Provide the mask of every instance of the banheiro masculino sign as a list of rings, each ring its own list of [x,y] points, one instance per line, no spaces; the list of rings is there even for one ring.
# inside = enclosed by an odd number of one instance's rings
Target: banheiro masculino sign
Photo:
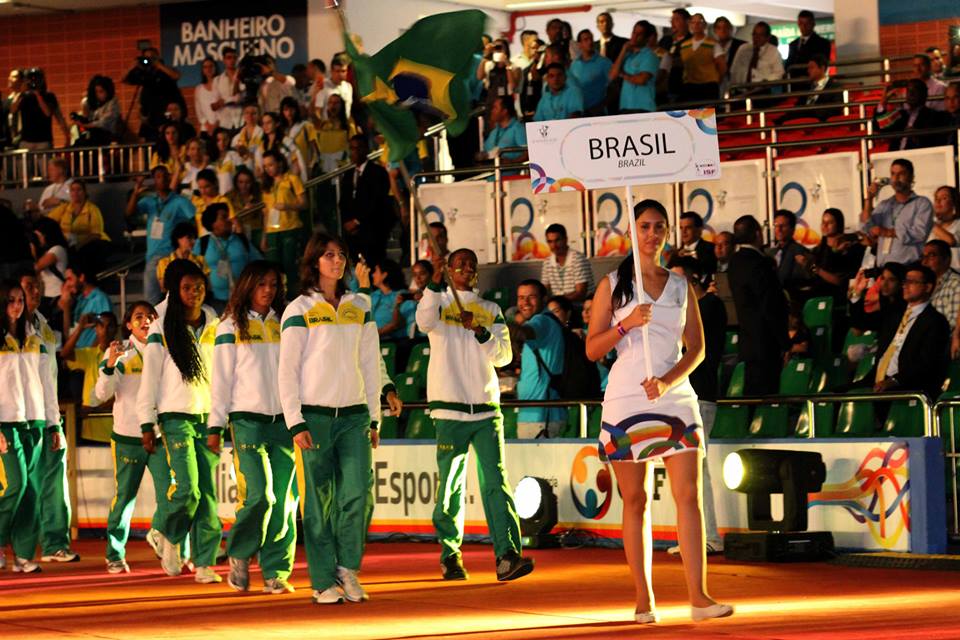
[[[234,2],[195,2],[160,5],[161,35],[161,54],[165,62],[181,72],[180,86],[197,85],[201,79],[200,69],[203,61],[208,56],[217,61],[221,70],[224,49],[232,48],[240,55],[270,55],[275,58],[279,69],[288,73],[294,64],[307,61],[307,0],[274,0],[267,2],[242,0]]]
[[[535,193],[546,193],[564,190],[580,190],[720,178],[720,166],[715,114],[713,109],[689,110],[535,122],[526,125],[532,183]]]

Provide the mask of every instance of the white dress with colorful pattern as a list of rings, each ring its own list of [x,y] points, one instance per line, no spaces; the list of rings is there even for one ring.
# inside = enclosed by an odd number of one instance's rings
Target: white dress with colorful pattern
[[[643,348],[642,330],[636,327],[615,345],[618,357],[611,370],[604,397],[599,445],[600,459],[606,461],[633,461],[640,462],[702,448],[702,423],[696,394],[688,379],[681,381],[655,402],[649,401],[641,383],[646,378]],[[652,317],[648,326],[653,376],[663,376],[680,360],[682,353],[682,337],[686,318],[688,287],[686,278],[670,272],[665,288],[658,299],[654,300],[643,291],[643,304],[652,303]],[[630,314],[638,303],[636,294],[628,304],[614,311],[611,321],[613,327]],[[619,280],[614,272],[608,275],[612,291]]]

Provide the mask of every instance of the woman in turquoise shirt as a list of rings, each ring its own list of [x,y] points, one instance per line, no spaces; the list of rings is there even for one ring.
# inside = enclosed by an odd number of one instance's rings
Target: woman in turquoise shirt
[[[656,111],[655,92],[656,73],[659,67],[659,58],[647,45],[655,29],[648,21],[639,21],[634,25],[632,35],[611,68],[609,77],[611,81],[619,77],[623,77],[623,82],[620,100],[620,113],[639,113]]]
[[[381,340],[394,340],[406,338],[405,328],[402,321],[395,315],[394,310],[399,302],[398,298],[401,293],[407,289],[400,266],[394,261],[387,259],[383,259],[376,262],[371,274],[373,287],[371,294],[372,308],[372,316],[377,326]]]

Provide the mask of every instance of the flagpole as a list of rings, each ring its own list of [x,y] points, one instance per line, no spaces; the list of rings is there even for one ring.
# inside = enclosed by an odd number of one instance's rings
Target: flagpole
[[[638,304],[642,304],[642,297],[644,293],[642,273],[639,254],[639,242],[633,202],[632,186],[626,185],[626,199],[629,228],[631,236],[631,250],[634,268],[634,283],[635,293]],[[647,323],[641,327],[646,380],[653,379],[651,354],[649,348],[649,328]]]

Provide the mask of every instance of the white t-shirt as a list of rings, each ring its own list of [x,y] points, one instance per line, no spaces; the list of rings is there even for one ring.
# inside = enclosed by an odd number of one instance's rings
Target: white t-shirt
[[[951,247],[951,268],[960,271],[960,216],[946,225],[946,230],[953,235],[958,244]],[[938,239],[935,233],[932,229],[927,241]]]
[[[221,126],[227,129],[234,129],[239,128],[242,124],[242,108],[239,106],[240,96],[233,92],[233,81],[225,71],[215,78],[214,87],[227,105],[222,108],[217,112]],[[239,83],[238,87],[241,92],[243,89],[243,84]]]
[[[54,207],[42,207],[42,203],[49,198],[56,198],[62,202],[67,202],[70,200],[69,187],[72,182],[72,178],[67,178],[64,182],[58,183],[52,183],[47,186],[42,193],[38,203],[41,207],[42,213],[49,213]]]
[[[53,266],[60,273],[59,278],[50,267],[46,268],[39,274],[43,285],[43,296],[48,298],[60,296],[63,283],[63,279],[67,266],[67,251],[63,246],[57,245],[48,250],[45,255],[51,254],[57,258]]]
[[[216,87],[216,78],[212,84],[213,89],[208,89],[204,84],[200,84],[195,87],[194,99],[195,107],[195,114],[203,130],[207,124],[219,125],[219,112],[214,110],[211,105],[220,99],[220,94]]]
[[[351,112],[353,93],[353,87],[348,81],[344,81],[337,85],[333,84],[329,78],[325,78],[323,88],[315,95],[314,105],[315,109],[321,113],[325,114],[327,98],[334,93],[339,94],[344,103],[345,113],[349,116]]]

